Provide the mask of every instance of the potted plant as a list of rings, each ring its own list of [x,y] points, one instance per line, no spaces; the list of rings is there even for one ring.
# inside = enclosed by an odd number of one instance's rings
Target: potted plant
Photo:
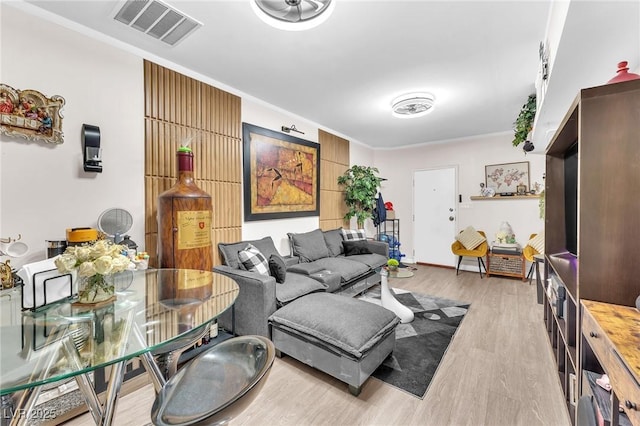
[[[512,142],[513,146],[516,147],[524,142],[525,144],[525,152],[533,150],[533,144],[529,141],[527,141],[528,133],[532,130],[536,112],[536,94],[530,94],[527,101],[523,106],[514,124],[514,138]]]
[[[354,165],[346,171],[343,175],[338,177],[337,181],[339,185],[343,186],[345,190],[345,203],[349,209],[343,218],[346,220],[356,217],[358,229],[364,228],[364,221],[368,218],[372,218],[375,205],[375,197],[379,186],[382,179],[376,175],[378,169],[374,167]]]

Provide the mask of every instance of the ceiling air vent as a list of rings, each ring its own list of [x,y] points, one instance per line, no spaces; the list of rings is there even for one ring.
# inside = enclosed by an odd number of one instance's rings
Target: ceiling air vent
[[[203,24],[181,12],[158,0],[128,0],[124,4],[117,12],[114,19],[124,24],[162,41],[172,46],[174,46],[192,32]]]

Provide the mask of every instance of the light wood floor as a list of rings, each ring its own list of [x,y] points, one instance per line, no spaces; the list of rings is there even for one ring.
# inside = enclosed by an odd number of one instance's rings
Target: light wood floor
[[[423,400],[392,387],[374,378],[367,380],[358,398],[350,395],[345,384],[287,357],[276,360],[271,373],[261,393],[247,410],[232,421],[233,425],[521,425],[566,426],[570,424],[554,365],[553,356],[542,321],[542,306],[536,303],[535,280],[533,285],[514,279],[495,277],[480,279],[478,273],[462,272],[457,277],[452,269],[419,266],[413,278],[392,280],[390,285],[421,293],[444,297],[471,303],[470,309],[457,332]],[[120,399],[114,424],[120,426],[139,426],[149,423],[149,412],[154,397],[152,388],[148,386]],[[65,423],[73,426],[93,424],[88,414]]]

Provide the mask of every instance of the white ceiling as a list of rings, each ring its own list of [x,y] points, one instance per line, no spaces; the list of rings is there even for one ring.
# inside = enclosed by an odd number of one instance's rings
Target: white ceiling
[[[509,131],[528,95],[534,92],[534,82],[538,66],[538,47],[545,34],[550,1],[428,1],[338,0],[333,15],[322,26],[303,32],[280,31],[265,24],[253,13],[247,0],[208,1],[166,0],[168,4],[202,22],[203,26],[173,48],[113,20],[119,1],[61,1],[47,0],[30,3],[215,80],[241,94],[252,96],[316,123],[322,127],[374,148],[397,147],[498,132]],[[436,96],[436,106],[429,115],[413,119],[393,118],[390,111],[390,101],[402,93],[427,90]]]

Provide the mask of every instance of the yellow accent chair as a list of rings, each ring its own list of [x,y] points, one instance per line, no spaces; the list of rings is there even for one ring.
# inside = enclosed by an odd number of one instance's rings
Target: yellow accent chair
[[[531,263],[527,276],[530,285],[532,282],[533,274],[533,270],[535,266],[534,255],[539,254],[537,250],[530,245],[527,244],[523,249],[523,255],[526,260]],[[535,234],[531,234],[529,240],[533,239],[537,234],[533,233]]]
[[[461,262],[463,257],[476,257],[478,261],[479,272],[481,278],[483,277],[482,272],[482,267],[484,267],[486,274],[487,270],[483,260],[486,255],[488,250],[488,244],[486,238],[486,234],[482,231],[476,231],[482,235],[485,239],[482,243],[475,248],[471,250],[466,249],[461,242],[456,240],[451,246],[452,253],[459,257],[456,268],[456,275],[458,275]]]

